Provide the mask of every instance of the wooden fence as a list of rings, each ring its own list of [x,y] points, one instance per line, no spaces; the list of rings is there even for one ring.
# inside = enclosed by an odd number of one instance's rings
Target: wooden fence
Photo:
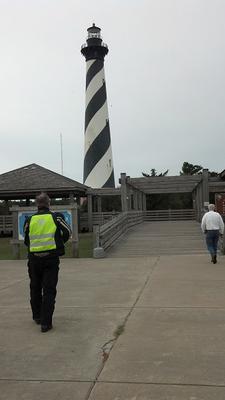
[[[100,226],[113,219],[121,213],[118,212],[93,212],[92,215],[92,224],[95,225],[100,225]],[[87,212],[83,213],[80,213],[79,220],[79,229],[80,231],[89,229],[88,228],[88,213]]]
[[[13,227],[12,216],[10,215],[0,215],[0,233],[3,234],[9,234],[13,232]]]
[[[193,209],[186,209],[182,210],[164,210],[144,211],[143,213],[145,221],[170,220],[181,220],[196,219],[195,212]],[[106,223],[114,219],[122,213],[116,212],[103,212],[99,213],[95,211],[92,216],[93,225],[99,225],[101,226]],[[5,233],[7,234],[13,231],[12,219],[12,215],[0,215],[0,233]],[[79,225],[80,231],[88,229],[88,213],[81,213],[80,216]],[[132,211],[131,214],[137,213],[136,211]]]
[[[169,209],[167,210],[150,210],[143,212],[145,213],[144,220],[147,221],[167,221],[186,220],[196,220],[196,214],[194,209],[179,209],[177,210]]]
[[[104,212],[102,213],[93,213],[93,225],[102,225],[107,222],[110,221],[118,215],[119,215],[119,212]],[[13,228],[12,215],[0,215],[0,233],[5,234],[11,233],[13,232]],[[84,229],[87,230],[88,228],[88,214],[83,212],[80,216],[80,230]]]

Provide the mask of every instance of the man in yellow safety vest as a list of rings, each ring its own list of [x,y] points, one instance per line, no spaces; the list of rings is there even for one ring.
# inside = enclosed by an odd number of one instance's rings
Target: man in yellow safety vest
[[[24,225],[24,242],[28,249],[28,271],[30,279],[30,302],[32,311],[33,319],[37,324],[41,324],[41,332],[46,332],[52,329],[52,318],[55,306],[56,290],[58,280],[59,262],[60,264],[59,256],[65,254],[64,243],[69,239],[71,232],[69,225],[65,221],[63,215],[58,213],[54,213],[49,210],[50,204],[50,198],[46,193],[42,193],[36,197],[36,204],[39,211],[32,216],[27,218]]]

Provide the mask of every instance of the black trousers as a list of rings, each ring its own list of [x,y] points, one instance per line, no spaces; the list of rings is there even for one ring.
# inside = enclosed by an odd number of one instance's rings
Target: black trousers
[[[55,306],[55,300],[57,291],[56,288],[58,280],[59,262],[60,262],[58,257],[49,258],[49,259],[42,257],[31,257],[28,262],[28,271],[30,279],[30,301],[33,317],[33,319],[41,319],[41,325],[52,325],[52,317],[54,312]]]

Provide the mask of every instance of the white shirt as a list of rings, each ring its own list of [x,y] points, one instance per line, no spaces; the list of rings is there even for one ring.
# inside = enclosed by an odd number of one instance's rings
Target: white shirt
[[[212,211],[208,211],[210,212],[205,213],[202,219],[201,226],[203,232],[204,234],[206,230],[219,230],[220,234],[223,234],[224,230],[224,224],[223,220],[221,216],[218,212]]]

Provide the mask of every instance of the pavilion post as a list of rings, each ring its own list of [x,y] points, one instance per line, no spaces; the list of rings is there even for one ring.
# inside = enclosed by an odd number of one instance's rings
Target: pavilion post
[[[78,225],[78,214],[77,205],[75,202],[71,209],[72,219],[72,233],[73,231],[72,238],[72,255],[74,258],[78,258],[79,256],[79,244]]]

